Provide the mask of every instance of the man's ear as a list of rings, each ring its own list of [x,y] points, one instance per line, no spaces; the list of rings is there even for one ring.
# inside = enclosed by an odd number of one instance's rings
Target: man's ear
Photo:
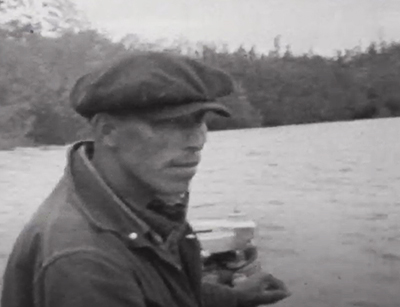
[[[91,123],[93,128],[96,141],[100,143],[104,146],[112,148],[116,147],[117,143],[117,133],[118,127],[117,122],[111,115],[104,113],[98,113],[91,119]]]

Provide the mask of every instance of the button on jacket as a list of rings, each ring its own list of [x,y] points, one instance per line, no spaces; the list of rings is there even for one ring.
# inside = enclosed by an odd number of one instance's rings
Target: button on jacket
[[[234,290],[223,286],[201,283],[201,274],[200,245],[189,224],[185,222],[177,242],[179,258],[155,240],[151,240],[151,229],[123,202],[115,194],[101,179],[96,171],[91,170],[80,152],[90,142],[79,142],[72,146],[68,154],[68,162],[63,177],[23,230],[17,240],[9,259],[4,276],[1,307],[86,307],[90,306],[103,307],[156,307],[237,306],[237,299]]]

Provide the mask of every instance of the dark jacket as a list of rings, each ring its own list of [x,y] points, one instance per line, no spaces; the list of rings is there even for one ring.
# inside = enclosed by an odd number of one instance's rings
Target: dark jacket
[[[10,257],[4,276],[1,307],[86,307],[90,306],[103,307],[133,307],[156,306],[175,307],[215,306],[234,307],[237,300],[233,290],[226,287],[201,283],[201,267],[199,242],[187,222],[178,245],[180,262],[167,250],[150,239],[150,229],[106,186],[97,178],[98,174],[90,169],[79,154],[82,143],[76,143],[68,153],[68,163],[64,175],[51,194],[43,203],[19,236]]]

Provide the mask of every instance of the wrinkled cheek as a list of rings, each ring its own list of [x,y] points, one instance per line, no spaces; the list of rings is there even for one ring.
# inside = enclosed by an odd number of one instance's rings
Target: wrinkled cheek
[[[163,171],[162,164],[163,166],[162,158],[158,155],[151,151],[146,150],[141,152],[138,156],[139,158],[136,160],[135,167],[142,177],[144,177],[152,181],[157,181],[163,178]]]

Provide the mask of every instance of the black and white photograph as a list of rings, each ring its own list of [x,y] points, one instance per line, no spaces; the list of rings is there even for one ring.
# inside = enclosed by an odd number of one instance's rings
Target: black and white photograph
[[[400,0],[0,0],[0,307],[261,307],[271,305],[285,307],[400,307]]]

